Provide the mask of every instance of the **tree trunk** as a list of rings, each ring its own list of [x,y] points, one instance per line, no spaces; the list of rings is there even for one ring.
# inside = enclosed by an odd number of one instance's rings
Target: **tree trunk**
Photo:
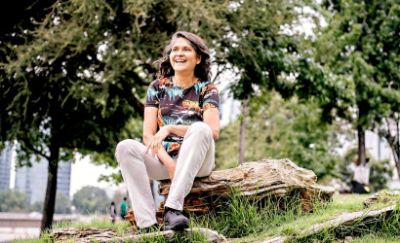
[[[400,179],[400,123],[399,118],[396,123],[396,135],[395,146],[393,146],[394,157],[397,170],[399,181]]]
[[[245,147],[245,139],[247,122],[246,121],[248,114],[248,98],[244,98],[246,99],[242,100],[242,116],[240,124],[240,129],[239,148],[239,165],[243,164],[244,163],[245,153],[246,148]]]
[[[57,187],[57,178],[59,157],[60,149],[59,132],[55,125],[53,127],[50,142],[50,154],[48,166],[48,175],[46,192],[44,202],[42,214],[41,229],[41,234],[45,232],[47,229],[51,229],[53,221],[53,217],[55,208],[55,203]]]
[[[366,163],[366,158],[365,141],[365,131],[362,125],[357,125],[358,141],[358,157],[360,165],[364,166]]]
[[[392,119],[386,119],[386,129],[384,128],[379,129],[379,135],[385,138],[390,147],[392,151],[399,180],[400,178],[400,130],[399,125],[400,127],[400,122],[395,120],[393,117],[394,125],[396,125],[396,131],[394,135],[393,135],[391,131],[392,126]]]

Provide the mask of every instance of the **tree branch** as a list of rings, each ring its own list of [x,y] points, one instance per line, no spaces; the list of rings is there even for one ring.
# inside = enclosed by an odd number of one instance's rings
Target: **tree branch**
[[[28,141],[24,138],[20,141],[22,141],[21,145],[24,149],[25,150],[29,150],[36,154],[40,155],[41,156],[49,161],[50,157],[51,156],[47,155],[41,151],[37,149]]]

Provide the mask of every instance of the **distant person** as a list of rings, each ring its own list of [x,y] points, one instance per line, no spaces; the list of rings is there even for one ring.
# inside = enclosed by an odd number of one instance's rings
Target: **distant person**
[[[142,230],[157,228],[156,209],[150,186],[149,180],[171,180],[170,190],[164,206],[164,230],[182,230],[189,227],[189,219],[183,212],[184,198],[191,190],[195,177],[201,177],[208,176],[215,167],[215,145],[214,141],[219,135],[219,97],[217,88],[210,80],[210,51],[203,39],[192,33],[181,31],[174,34],[165,49],[162,58],[158,60],[158,78],[151,83],[147,91],[144,113],[143,132],[143,144],[133,139],[127,139],[118,143],[115,154],[130,196],[137,226]]]
[[[110,213],[111,221],[114,225],[115,222],[117,213],[116,208],[114,201],[112,201],[110,207]]]
[[[128,208],[127,201],[127,197],[124,197],[120,204],[120,215],[123,220],[125,220],[125,216],[127,215]]]
[[[351,181],[352,192],[354,193],[365,194],[370,192],[369,183],[369,177],[370,171],[369,162],[369,158],[366,158],[366,162],[363,166],[358,158],[353,162],[353,164],[352,168],[354,175],[353,173],[353,177]]]

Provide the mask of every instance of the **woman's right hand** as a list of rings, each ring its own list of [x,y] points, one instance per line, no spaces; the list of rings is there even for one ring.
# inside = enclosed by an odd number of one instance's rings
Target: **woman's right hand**
[[[146,147],[146,153],[150,150],[153,155],[157,155],[159,151],[162,147],[162,143],[166,137],[170,134],[169,128],[168,124],[167,126],[163,126],[157,133],[153,135]]]

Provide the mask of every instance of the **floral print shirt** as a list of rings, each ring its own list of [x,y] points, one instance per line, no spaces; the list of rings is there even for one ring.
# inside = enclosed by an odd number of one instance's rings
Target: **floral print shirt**
[[[159,128],[165,125],[190,125],[195,122],[203,121],[203,112],[208,109],[213,108],[219,108],[219,97],[217,87],[209,81],[201,81],[188,88],[184,89],[174,85],[171,78],[165,78],[160,80],[156,80],[151,83],[147,91],[145,106],[158,108],[158,113],[157,122]],[[172,156],[176,156],[178,153],[183,140],[184,138],[171,133],[163,142],[163,145],[167,152]]]

